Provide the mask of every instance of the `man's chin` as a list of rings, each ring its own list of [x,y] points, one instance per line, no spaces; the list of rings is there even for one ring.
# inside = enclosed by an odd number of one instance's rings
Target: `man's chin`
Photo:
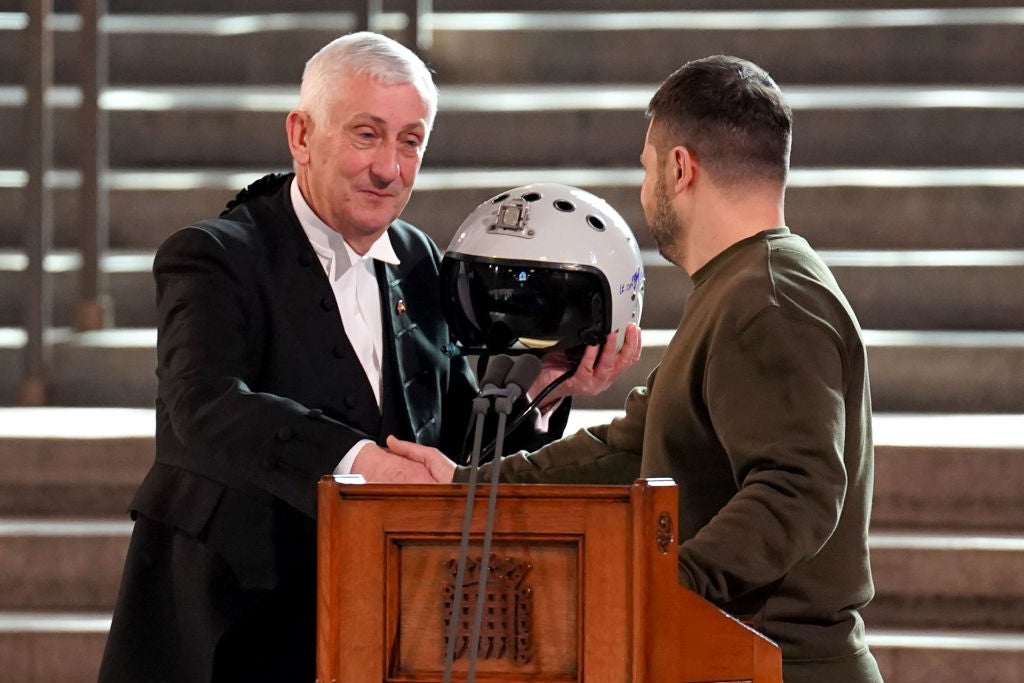
[[[389,226],[400,215],[405,207],[406,202],[399,202],[392,197],[386,201],[375,203],[368,207],[359,217],[363,219],[363,223],[368,226],[375,225]]]
[[[359,225],[364,233],[383,233],[398,217],[400,212],[392,211],[386,212],[374,212],[355,217]]]

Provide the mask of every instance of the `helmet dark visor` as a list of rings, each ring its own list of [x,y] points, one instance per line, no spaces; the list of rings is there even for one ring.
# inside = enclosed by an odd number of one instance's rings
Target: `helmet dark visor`
[[[610,331],[610,291],[605,277],[599,270],[580,265],[539,262],[522,262],[449,254],[443,258],[441,269],[441,294],[444,313],[456,339],[467,351],[497,353],[513,350],[541,350],[568,349],[583,345],[601,343]]]

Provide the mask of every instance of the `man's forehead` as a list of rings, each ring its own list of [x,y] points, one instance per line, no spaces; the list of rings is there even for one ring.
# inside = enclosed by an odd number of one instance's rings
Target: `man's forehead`
[[[375,77],[364,74],[350,74],[335,91],[334,107],[338,109],[349,110],[348,119],[373,119],[375,123],[397,125],[404,127],[418,123],[425,125],[430,115],[430,107],[428,99],[414,83],[408,82],[388,84]],[[401,105],[402,115],[397,117],[392,115],[397,105]],[[406,119],[405,123],[397,123],[394,118]]]

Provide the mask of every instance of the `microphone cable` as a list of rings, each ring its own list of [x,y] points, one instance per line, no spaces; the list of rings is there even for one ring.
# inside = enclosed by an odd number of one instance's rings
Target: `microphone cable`
[[[523,410],[507,427],[503,432],[500,426],[498,433],[506,436],[518,427],[534,409],[538,408],[546,397],[555,389],[574,375],[579,365],[578,359],[571,367],[545,387]],[[484,461],[496,451],[496,437],[481,451],[480,458]]]

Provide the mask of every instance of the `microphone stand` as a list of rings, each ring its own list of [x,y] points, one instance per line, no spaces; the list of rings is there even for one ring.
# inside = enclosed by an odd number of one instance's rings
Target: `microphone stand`
[[[444,676],[443,683],[451,683],[455,654],[457,626],[460,620],[462,595],[465,583],[465,575],[479,466],[485,421],[492,401],[500,390],[498,385],[503,385],[513,362],[509,356],[502,355],[492,358],[485,373],[480,393],[473,401],[473,413],[475,417],[475,428],[474,441],[469,464],[469,480],[460,541],[460,545],[451,613],[451,617],[447,630]],[[478,645],[473,641],[471,662],[475,661]],[[498,418],[504,427],[504,415]],[[483,566],[488,567],[489,560]]]
[[[507,420],[517,399],[523,394],[540,372],[542,363],[535,357],[524,354],[513,361],[507,356],[497,356],[491,362],[500,361],[496,371],[489,365],[482,390],[473,403],[476,425],[473,450],[471,455],[469,480],[451,614],[449,625],[445,660],[444,683],[450,683],[454,658],[456,628],[461,610],[461,600],[465,579],[465,567],[468,555],[469,539],[478,473],[484,421],[492,399],[498,419],[494,458],[485,526],[476,603],[470,634],[467,683],[474,683],[489,570],[489,560],[496,514],[496,501]],[[499,374],[503,375],[501,380],[493,379]]]
[[[512,400],[504,396],[495,399],[495,410],[498,415],[497,438],[491,478],[483,544],[481,552],[479,579],[475,608],[470,637],[470,649],[467,676],[467,683],[474,683],[483,615],[486,599],[486,586],[489,573],[489,561],[496,507],[496,501],[502,456],[505,424],[512,407]]]

